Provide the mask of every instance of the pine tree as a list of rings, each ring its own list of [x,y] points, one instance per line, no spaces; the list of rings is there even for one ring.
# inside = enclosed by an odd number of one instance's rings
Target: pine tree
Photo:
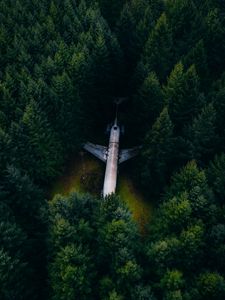
[[[85,96],[85,91],[87,94],[88,84],[88,74],[90,70],[90,67],[91,63],[89,51],[87,49],[83,49],[75,48],[73,54],[69,63],[69,67],[68,69],[70,77],[72,81],[73,85],[75,85],[78,90],[79,88],[79,92],[81,96]]]
[[[145,67],[146,73],[153,71],[155,72],[161,81],[165,80],[172,65],[173,56],[172,53],[172,48],[173,44],[171,31],[167,21],[167,16],[163,13],[159,19],[158,19],[157,23],[151,32],[144,49],[144,53],[142,59],[142,63]]]
[[[0,187],[6,194],[4,201],[11,209],[14,215],[17,222],[26,232],[35,236],[35,227],[40,222],[39,218],[40,212],[40,205],[44,203],[43,194],[41,190],[36,186],[28,176],[23,174],[20,170],[15,168],[9,165],[4,173]],[[26,216],[25,220],[24,218],[25,214]]]
[[[219,143],[220,152],[225,150],[224,144],[225,140],[225,122],[224,118],[225,110],[225,86],[224,75],[223,75],[220,80],[217,81],[214,85],[213,91],[210,96],[213,102],[213,104],[216,110],[216,130],[218,133],[220,138]]]
[[[171,270],[167,271],[163,278],[161,279],[160,284],[163,289],[164,294],[164,298],[168,300],[176,299],[178,300],[183,298],[182,295],[182,289],[184,286],[185,282],[182,272],[175,269],[176,270]]]
[[[5,68],[7,61],[7,45],[9,45],[9,40],[8,33],[3,23],[0,28],[0,50],[1,54],[0,63],[2,67],[2,69],[6,69]]]
[[[212,104],[210,104],[203,108],[200,114],[194,119],[192,124],[187,128],[187,136],[192,146],[192,158],[197,160],[203,163],[208,161],[212,156],[216,148],[218,139],[215,129],[216,117],[216,112]]]
[[[72,21],[74,19],[75,15],[75,3],[73,1],[69,0],[65,0],[63,4],[64,11],[63,9],[63,11],[65,15],[69,15],[68,16],[71,20]]]
[[[54,76],[51,83],[51,88],[53,92],[53,102],[56,109],[55,113],[55,117],[58,116],[54,126],[55,131],[60,135],[61,140],[68,152],[72,149],[79,149],[81,141],[79,132],[80,133],[82,126],[83,120],[81,114],[81,102],[77,91],[70,78],[65,71],[62,75]]]
[[[68,64],[70,59],[70,55],[69,48],[65,42],[63,41],[61,41],[58,46],[57,52],[55,53],[54,58],[54,62],[55,70],[57,71],[57,75],[59,73],[62,73],[64,71]]]
[[[135,68],[138,60],[145,44],[149,36],[150,31],[153,29],[157,20],[160,16],[163,10],[163,2],[160,0],[155,1],[143,0],[131,0],[124,5],[117,23],[116,32],[121,46],[124,52],[126,60],[128,72],[127,76],[130,77],[129,72]]]
[[[209,183],[213,190],[216,196],[216,200],[217,200],[222,203],[224,203],[225,201],[225,177],[224,173],[225,163],[225,154],[223,153],[219,155],[216,155],[214,159],[214,160],[211,161],[207,169],[206,170],[207,180],[208,178]]]
[[[196,71],[201,81],[201,88],[205,90],[207,90],[209,86],[209,73],[208,64],[207,60],[208,60],[204,42],[203,40],[200,40],[187,54],[182,60],[185,67],[185,68],[189,68],[190,66],[194,64],[196,68]]]
[[[0,84],[0,91],[1,101],[0,108],[10,121],[14,119],[14,110],[16,106],[16,100],[13,94],[14,94],[15,90],[15,79],[13,79],[9,73],[6,73],[5,78],[5,80],[1,83]]]
[[[199,169],[195,161],[190,161],[186,166],[182,168],[180,172],[175,173],[172,177],[170,186],[167,191],[166,194],[166,199],[170,199],[177,195],[187,192],[189,194],[194,191],[195,187],[198,187],[200,193],[206,196],[209,194],[209,188],[207,182],[206,176],[204,171]]]
[[[191,0],[190,1],[182,0],[175,1],[171,0],[167,0],[165,4],[166,13],[170,27],[172,32],[174,44],[174,55],[176,60],[185,54],[187,50],[194,46],[202,35],[204,30],[203,23],[203,19],[196,6],[195,1]]]
[[[135,122],[135,126],[141,129],[141,132],[146,132],[146,129],[150,128],[155,121],[161,111],[163,107],[163,95],[162,90],[157,77],[155,73],[150,73],[146,78],[138,91],[138,94],[134,98],[134,111],[137,116]]]
[[[58,10],[54,2],[54,0],[52,0],[49,7],[49,13],[52,18],[54,21],[54,23],[56,23],[58,19]]]
[[[187,197],[190,202],[192,211],[192,216],[199,219],[204,220],[205,223],[210,224],[214,219],[216,212],[215,202],[214,195],[211,189],[208,184],[205,172],[199,169],[195,161],[191,161],[179,172],[175,173],[172,178],[170,187],[167,190],[164,199],[171,199],[175,196],[179,196],[186,192]]]
[[[154,124],[152,128],[149,133],[147,133],[144,143],[141,158],[141,181],[144,189],[153,194],[157,194],[162,191],[167,179],[168,165],[170,161],[172,147],[173,137],[173,125],[170,119],[167,108],[164,108],[160,115]]]
[[[58,252],[54,262],[51,264],[49,272],[50,276],[52,292],[53,296],[52,299],[56,299],[69,300],[78,299],[85,300],[91,297],[93,285],[93,275],[90,271],[92,267],[88,251],[81,246],[77,245],[69,244]]]
[[[192,215],[192,208],[186,192],[184,192],[184,193],[167,200],[160,205],[160,208],[158,212],[157,217],[159,217],[161,221],[157,226],[156,228],[153,227],[156,231],[158,238],[163,235],[178,234],[185,228],[187,228],[187,225],[190,224]]]
[[[49,202],[49,225],[48,246],[49,252],[51,254],[48,266],[50,281],[50,285],[52,293],[52,299],[72,299],[76,298],[81,299],[86,299],[93,298],[93,291],[95,288],[94,279],[95,273],[94,268],[95,262],[92,256],[95,254],[96,244],[96,240],[93,239],[94,227],[93,223],[96,216],[96,210],[98,207],[98,203],[89,195],[80,195],[72,192],[67,198],[60,195],[55,196],[53,200]]]
[[[138,284],[141,278],[142,270],[136,259],[135,254],[138,248],[139,242],[139,234],[136,227],[126,206],[123,204],[118,196],[109,196],[105,201],[100,204],[98,234],[99,250],[98,254],[99,268],[107,270],[107,278],[106,276],[101,280],[102,290],[102,297],[107,296],[107,293],[113,292],[113,288],[120,293],[126,298],[130,298],[135,284]]]
[[[225,280],[223,276],[216,272],[212,272],[206,271],[202,273],[196,278],[196,282],[198,293],[200,299],[213,300],[221,300],[224,298],[225,294]]]
[[[109,88],[109,84],[110,68],[109,52],[108,50],[106,41],[104,36],[101,32],[97,35],[95,43],[96,42],[92,58],[93,58],[93,79],[97,81],[95,81],[97,92],[100,96],[105,95],[105,93],[104,89],[105,89]]]
[[[10,143],[11,141],[10,135],[7,133],[0,127],[0,166],[1,164],[0,176],[0,178],[5,169],[8,162],[10,161],[11,147]]]
[[[89,89],[85,95],[86,101],[84,104],[84,108],[87,115],[87,118],[90,122],[90,128],[92,128],[94,123],[97,119],[101,126],[109,117],[109,106],[112,102],[112,97],[111,97],[113,89],[112,74],[112,65],[110,59],[110,51],[108,47],[107,42],[104,31],[102,29],[99,25],[96,36],[94,40],[95,45],[94,46],[91,57],[91,66],[89,84]]]
[[[202,105],[200,96],[199,85],[199,78],[196,72],[195,65],[191,66],[185,73],[182,63],[178,63],[174,68],[169,77],[167,84],[164,89],[164,93],[168,108],[171,118],[174,123],[177,130],[178,131],[186,124],[192,120],[196,115],[199,111],[199,107]]]
[[[44,113],[40,109],[37,103],[33,99],[28,106],[27,106],[22,119],[22,124],[25,128],[27,135],[29,139],[29,143],[32,147],[33,155],[34,159],[33,163],[35,164],[32,167],[35,178],[46,181],[57,174],[62,161],[62,149],[60,144],[56,135],[52,130]],[[34,170],[35,165],[36,167]]]
[[[0,297],[5,300],[16,299],[20,300],[25,299],[30,299],[30,297],[37,299],[38,293],[35,287],[34,274],[32,269],[28,261],[28,251],[30,246],[27,240],[27,236],[16,223],[8,207],[4,205],[1,198],[0,209],[1,216],[0,227],[0,239],[1,243],[0,256]]]
[[[224,64],[223,54],[225,50],[225,44],[224,42],[225,32],[223,24],[224,20],[222,18],[221,12],[216,8],[214,9],[210,9],[208,14],[205,20],[206,25],[206,29],[204,33],[206,42],[206,46],[208,51],[208,60],[210,71],[215,78],[222,73],[224,69],[225,63]],[[214,45],[213,47],[211,46]]]
[[[217,269],[217,270],[220,274],[224,274],[225,268],[224,269],[225,263],[225,249],[224,245],[225,239],[225,228],[224,224],[222,220],[216,219],[217,224],[213,225],[207,235],[208,254],[207,258],[210,263],[210,268],[207,268],[214,270],[215,265]],[[220,194],[216,192],[219,190],[213,189],[215,190],[217,198]],[[223,203],[223,200],[220,202]],[[219,200],[221,199],[220,197]]]

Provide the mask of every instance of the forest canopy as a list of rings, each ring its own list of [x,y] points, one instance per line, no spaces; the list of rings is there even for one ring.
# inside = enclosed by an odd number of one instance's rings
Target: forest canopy
[[[50,0],[0,0],[0,300],[50,299],[55,300],[129,300],[225,300],[225,77],[225,2],[220,0]],[[112,195],[104,199],[90,194],[74,193],[67,195],[57,195],[50,200],[49,192],[51,185],[63,171],[69,158],[80,151],[84,142],[103,133],[107,125],[114,117],[114,101],[115,97],[126,97],[127,101],[119,117],[119,121],[126,126],[125,143],[142,145],[140,154],[129,166],[133,179],[148,201],[154,203],[154,215],[142,232],[128,208],[118,195]]]

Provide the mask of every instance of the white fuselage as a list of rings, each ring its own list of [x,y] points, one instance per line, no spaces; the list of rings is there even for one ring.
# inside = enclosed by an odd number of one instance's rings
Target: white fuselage
[[[107,155],[107,159],[105,175],[104,181],[103,192],[103,197],[105,197],[110,194],[115,193],[116,189],[117,177],[117,171],[119,155],[119,145],[120,133],[120,129],[116,121],[115,123],[112,127],[110,133],[110,137]]]

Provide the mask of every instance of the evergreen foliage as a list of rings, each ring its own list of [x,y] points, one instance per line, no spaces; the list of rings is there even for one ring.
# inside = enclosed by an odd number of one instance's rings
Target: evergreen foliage
[[[213,0],[133,0],[127,1],[109,0],[26,0],[8,1],[0,0],[0,243],[0,298],[4,300],[50,299],[151,300],[221,300],[225,299],[225,127],[225,25],[224,2]],[[138,159],[133,162],[133,174],[137,186],[150,202],[154,200],[155,208],[153,219],[141,233],[130,212],[120,198],[115,195],[97,199],[90,195],[73,193],[67,196],[58,195],[48,202],[51,183],[60,175],[68,158],[77,155],[86,139],[100,136],[108,123],[114,116],[113,104],[115,97],[126,96],[129,100],[120,107],[119,122],[126,124],[126,141],[142,146]]]
[[[143,83],[140,87],[137,94],[133,100],[133,107],[134,113],[138,112],[137,117],[135,120],[136,126],[141,129],[139,133],[142,137],[145,132],[141,132],[142,124],[148,124],[150,128],[157,118],[160,113],[162,109],[164,104],[163,93],[158,79],[155,73],[150,73],[145,79]]]
[[[173,56],[172,49],[173,44],[171,31],[169,26],[167,20],[165,13],[163,13],[158,20],[155,26],[151,32],[149,37],[145,45],[144,49],[143,56],[140,63],[147,75],[151,71],[155,71],[161,82],[165,79],[168,74],[169,69],[170,71]]]
[[[164,185],[166,181],[168,168],[172,151],[173,139],[173,125],[170,119],[167,108],[164,108],[160,115],[156,121],[153,125],[150,131],[146,136],[144,142],[142,156],[141,158],[143,167],[142,166],[141,176],[142,184],[144,188],[154,195],[155,193],[158,194],[161,189]]]
[[[215,125],[216,123],[216,112],[212,104],[209,104],[205,107],[204,107],[198,117],[195,118],[192,123],[187,130],[187,135],[191,145],[193,154],[193,158],[201,162],[207,161],[212,158],[212,154],[214,153],[218,142]]]
[[[123,298],[131,298],[136,285],[141,284],[141,280],[142,270],[136,259],[136,255],[138,248],[139,235],[135,226],[127,209],[116,196],[109,197],[102,202],[87,195],[80,196],[74,193],[67,198],[60,196],[56,196],[50,203],[49,249],[51,252],[49,270],[52,292],[52,299],[89,299],[95,297],[105,299],[111,299],[112,295],[119,295]],[[143,289],[139,286],[139,293]]]
[[[185,72],[184,68],[182,63],[178,63],[173,70],[170,75],[166,86],[164,90],[165,98],[171,118],[175,125],[178,129],[182,128],[184,124],[188,124],[198,112],[201,105],[201,101],[199,87],[199,78],[197,74],[195,66],[193,65]]]

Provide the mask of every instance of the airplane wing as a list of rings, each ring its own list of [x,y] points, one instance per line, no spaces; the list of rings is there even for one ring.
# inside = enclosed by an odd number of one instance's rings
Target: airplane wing
[[[124,162],[130,159],[131,158],[135,157],[139,152],[141,148],[141,146],[137,146],[137,147],[127,149],[123,149],[120,151],[119,158],[119,164]]]
[[[101,161],[106,162],[107,158],[107,147],[95,144],[88,142],[86,143],[85,143],[83,147],[84,149],[92,154],[101,160]]]

